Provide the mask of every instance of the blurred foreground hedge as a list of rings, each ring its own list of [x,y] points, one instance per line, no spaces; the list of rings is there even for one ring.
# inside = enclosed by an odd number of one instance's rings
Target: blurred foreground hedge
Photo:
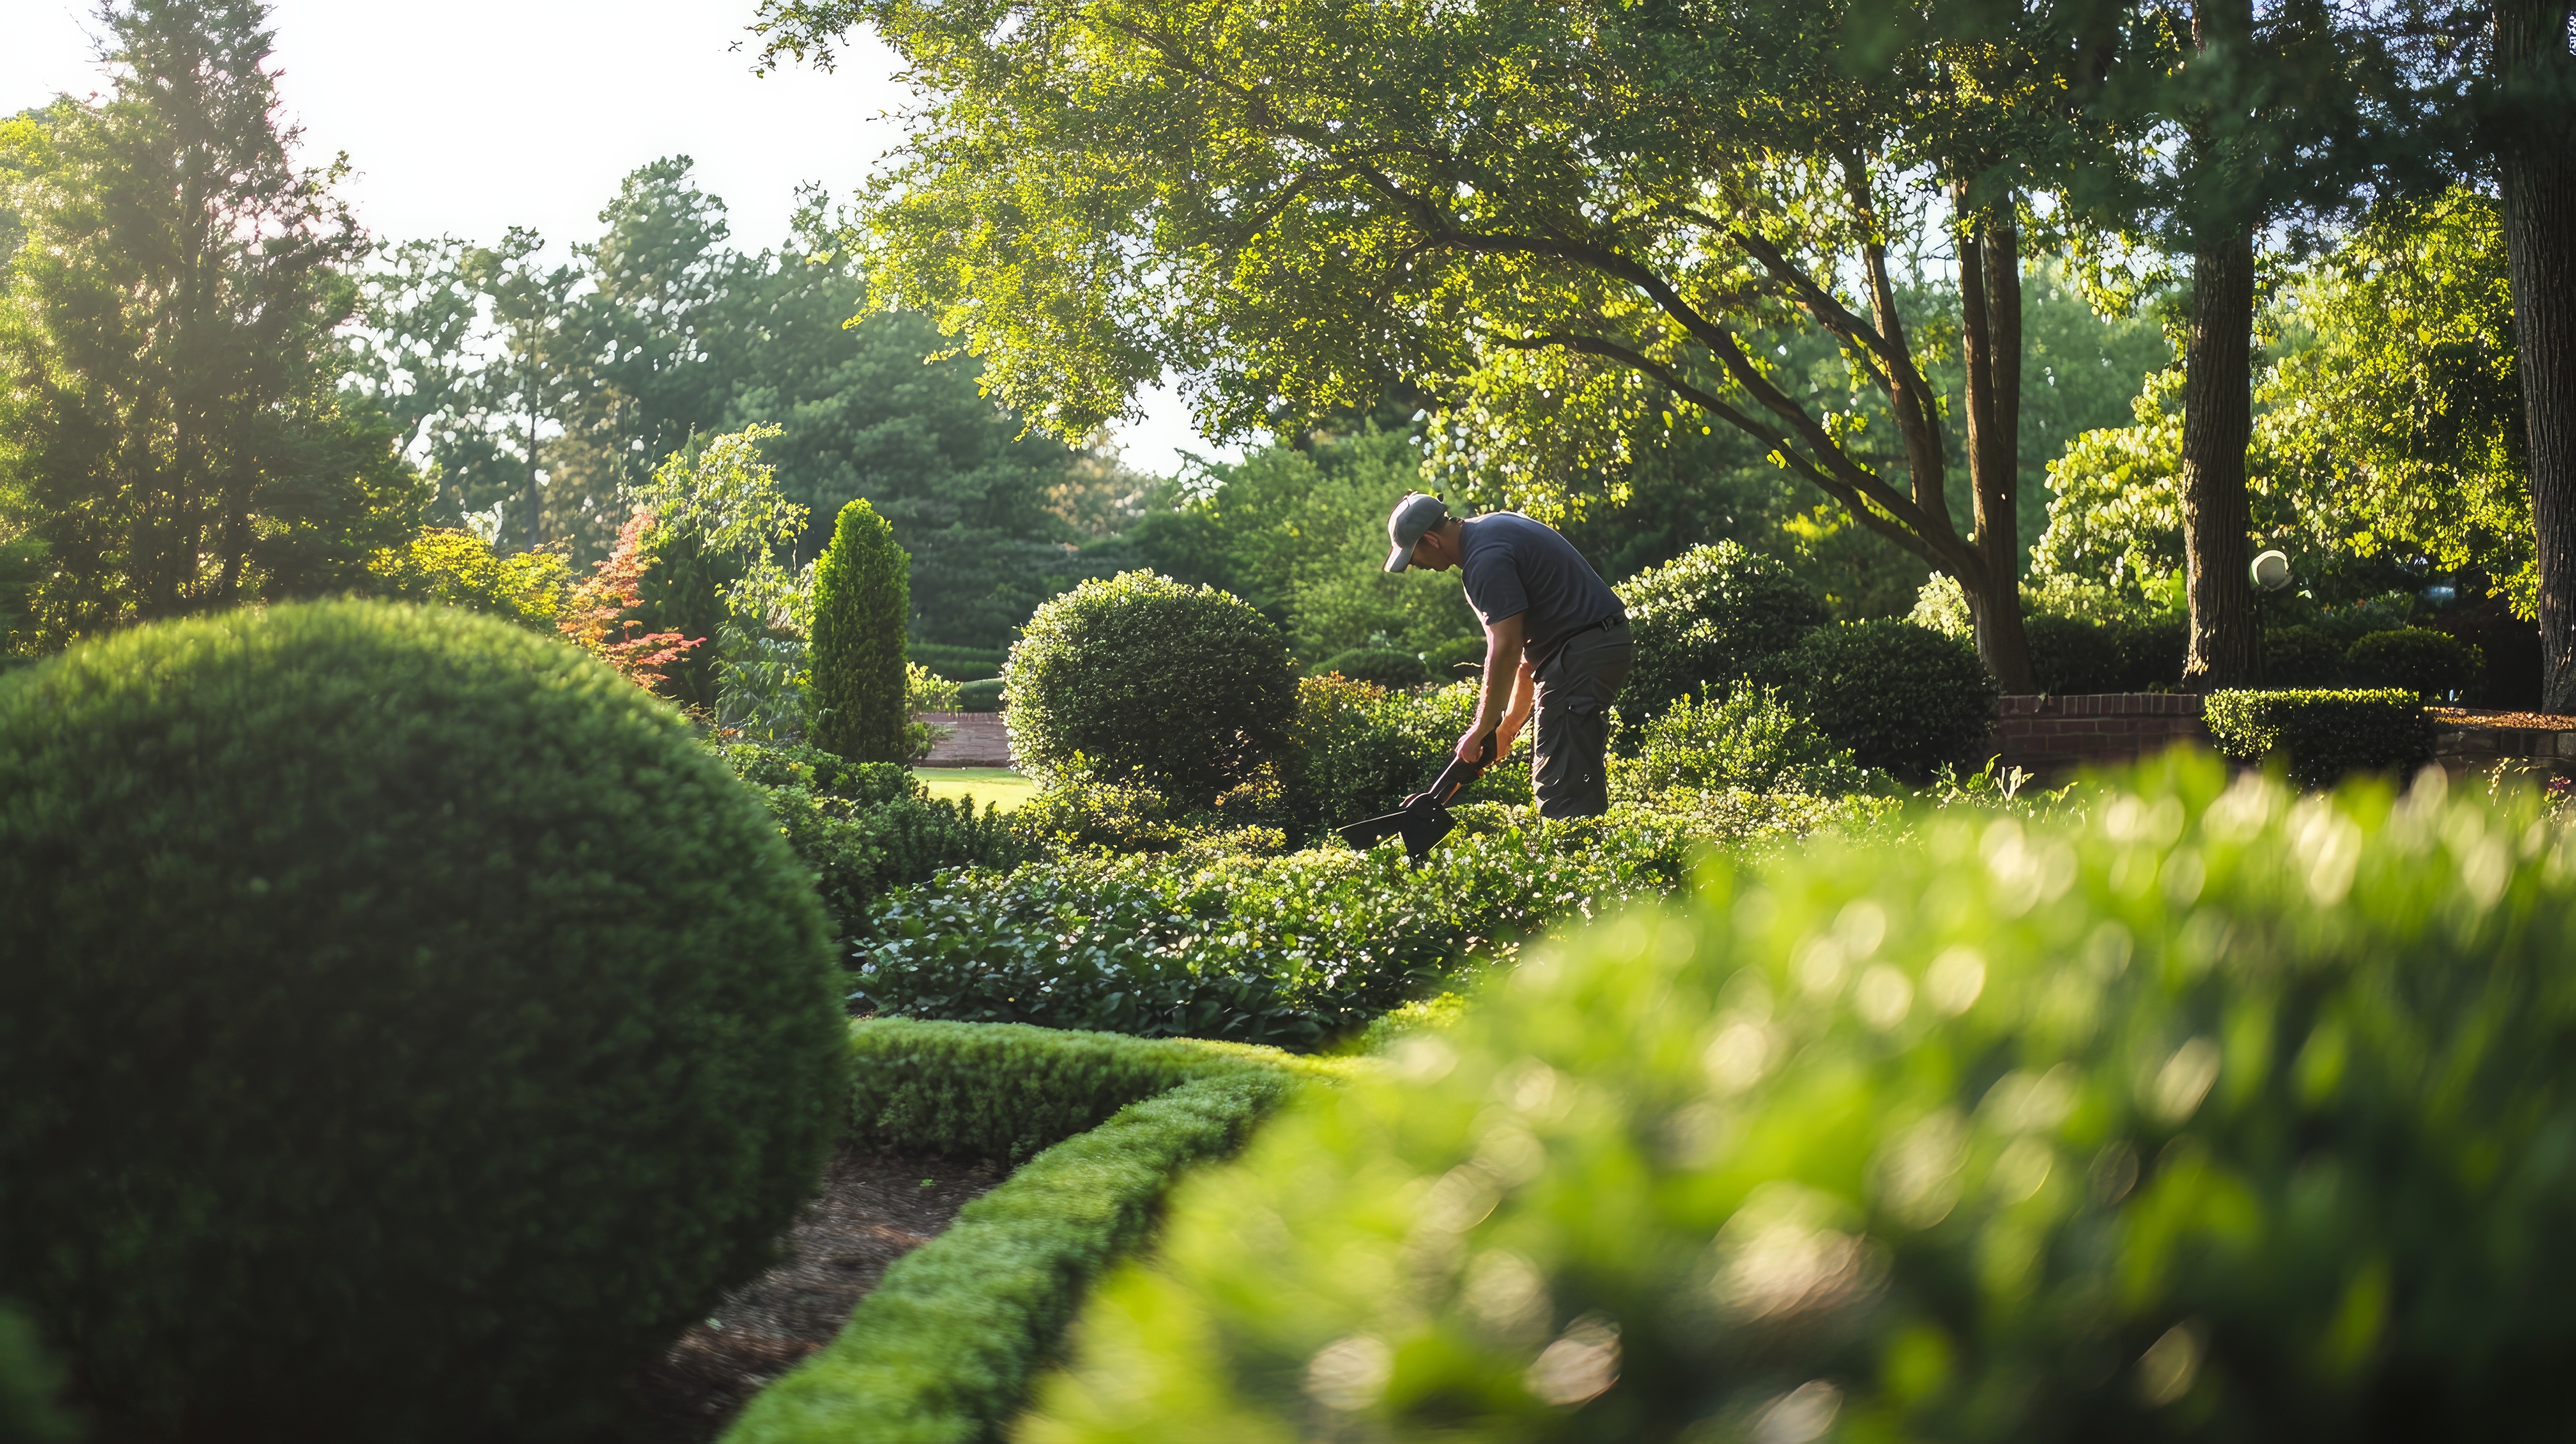
[[[1074,1367],[1045,1388],[1020,1440],[1958,1440],[1962,1441],[2563,1439],[2572,1409],[2576,1272],[2576,843],[2533,800],[2448,799],[2435,773],[2402,797],[2370,784],[2324,799],[2178,757],[2063,824],[1958,809],[1926,816],[1909,844],[1822,844],[1752,875],[1715,870],[1694,908],[1620,914],[1492,982],[1453,1032],[1400,1041],[1381,1077],[1305,1097],[1234,1166],[1184,1185],[1159,1259],[1109,1280],[1078,1326]]]

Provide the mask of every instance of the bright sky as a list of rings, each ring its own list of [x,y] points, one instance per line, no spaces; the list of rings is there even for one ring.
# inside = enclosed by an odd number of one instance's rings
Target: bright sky
[[[628,170],[668,153],[693,156],[700,185],[728,202],[736,246],[759,250],[785,241],[797,183],[820,180],[844,198],[901,134],[887,114],[905,101],[890,53],[863,36],[842,47],[835,73],[794,66],[754,78],[753,0],[445,0],[434,8],[363,0],[272,0],[283,99],[291,117],[304,126],[307,164],[346,151],[356,171],[345,192],[370,231],[391,241],[447,233],[489,242],[515,223],[541,231],[553,256],[596,233],[596,217]],[[90,0],[0,0],[0,113],[101,89]],[[1170,472],[1178,448],[1209,454],[1175,398],[1150,398],[1148,419],[1120,436],[1129,464],[1150,472]]]

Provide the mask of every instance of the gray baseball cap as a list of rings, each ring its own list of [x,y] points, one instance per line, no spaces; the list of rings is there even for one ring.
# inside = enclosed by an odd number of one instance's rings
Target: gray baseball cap
[[[1422,536],[1447,519],[1450,514],[1443,501],[1435,496],[1418,492],[1409,494],[1398,503],[1388,519],[1388,534],[1392,549],[1385,568],[1388,573],[1400,573],[1408,569],[1413,549]]]

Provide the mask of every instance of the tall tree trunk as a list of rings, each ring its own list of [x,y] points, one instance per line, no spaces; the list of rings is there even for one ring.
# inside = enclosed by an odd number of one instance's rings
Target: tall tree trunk
[[[2530,491],[2537,546],[2538,608],[2544,665],[2543,707],[2551,712],[2576,712],[2576,125],[2565,98],[2576,91],[2576,60],[2569,51],[2567,0],[2499,0],[2495,12],[2495,62],[2509,94],[2528,96],[2528,107],[2514,105],[2504,126],[2499,158],[2503,216],[2528,443]]]
[[[2241,183],[2222,144],[2205,131],[2189,140],[2192,224],[2195,237],[2193,295],[2185,349],[2184,420],[2178,488],[2187,567],[2190,633],[2181,685],[2198,692],[2256,685],[2259,677],[2259,627],[2249,569],[2251,520],[2245,473],[2251,428],[2250,401],[2254,274],[2253,217],[2234,197]],[[2252,0],[2200,0],[2193,13],[2194,44],[2204,57],[2235,50],[2237,63],[2248,63],[2254,20]]]
[[[1980,659],[2007,695],[2036,692],[2020,603],[2021,548],[2018,531],[2018,431],[2022,338],[2022,297],[2017,228],[2008,209],[1998,205],[1970,216],[1961,241],[1960,264],[1967,451],[1973,499],[1974,534],[1970,541],[1982,564],[1982,578],[1960,578],[1969,600]]]
[[[2254,685],[2257,671],[2258,626],[2249,569],[2251,521],[2245,462],[2251,429],[2250,400],[2254,265],[2251,227],[2240,227],[2204,242],[2195,252],[2192,308],[2185,348],[2184,418],[2179,493],[2188,578],[2190,641],[2182,681],[2186,690],[2200,692]]]

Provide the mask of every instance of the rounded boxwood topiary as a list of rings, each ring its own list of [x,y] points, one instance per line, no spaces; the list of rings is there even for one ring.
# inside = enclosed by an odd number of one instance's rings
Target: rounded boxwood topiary
[[[1767,659],[1788,649],[1826,618],[1821,599],[1788,569],[1731,541],[1696,547],[1668,563],[1640,571],[1615,587],[1630,615],[1634,662],[1616,705],[1631,724],[1652,716],[1678,697],[1708,689],[1724,691],[1733,680],[1758,673]]]
[[[2264,634],[2262,655],[2263,681],[2268,688],[2313,688],[2333,685],[2342,674],[2344,647],[2331,636],[2315,627],[2302,624],[2275,629]]]
[[[2344,669],[2356,687],[2392,687],[2404,689],[2425,700],[2440,700],[2462,694],[2474,687],[2484,667],[2478,649],[2440,631],[2410,627],[2367,634],[2354,641],[2345,652]]]
[[[1996,716],[1998,689],[1968,644],[1899,619],[1816,629],[1772,663],[1784,699],[1852,753],[1859,764],[1918,779],[1943,763],[1962,764],[1991,736]]]
[[[1210,586],[1191,587],[1142,570],[1088,581],[1038,606],[1004,668],[1004,700],[1014,759],[1024,767],[1086,766],[1098,779],[1146,781],[1182,810],[1200,807],[1247,778],[1283,746],[1295,704],[1297,679],[1280,629],[1239,597]]]
[[[0,684],[0,1156],[0,1276],[74,1363],[87,1407],[146,1437],[451,1439],[519,1437],[557,1427],[756,1267],[815,1182],[847,1087],[844,1037],[821,905],[758,800],[698,745],[680,715],[573,648],[455,610],[342,601],[147,627],[86,646]]]
[[[1014,1431],[1031,1444],[1171,1439],[1938,1441],[1971,1444],[2563,1438],[2576,1395],[2569,1293],[2576,1280],[2576,1013],[2564,956],[2576,915],[2576,840],[2544,820],[2539,798],[2446,797],[2437,782],[2307,800],[2206,758],[2157,765],[2054,825],[1964,808],[1916,816],[1916,839],[1880,847],[1816,840],[1746,876],[1712,868],[1700,907],[1598,920],[1500,971],[1451,1029],[1397,1039],[1381,1069],[1311,1093],[1256,1138],[1241,1163],[1183,1184],[1150,1265],[1125,1268],[1094,1293],[1073,1358]]]
[[[1360,681],[1391,690],[1401,690],[1420,685],[1431,678],[1422,658],[1416,654],[1392,648],[1353,648],[1338,654],[1315,668],[1317,676],[1337,674],[1351,680]]]

